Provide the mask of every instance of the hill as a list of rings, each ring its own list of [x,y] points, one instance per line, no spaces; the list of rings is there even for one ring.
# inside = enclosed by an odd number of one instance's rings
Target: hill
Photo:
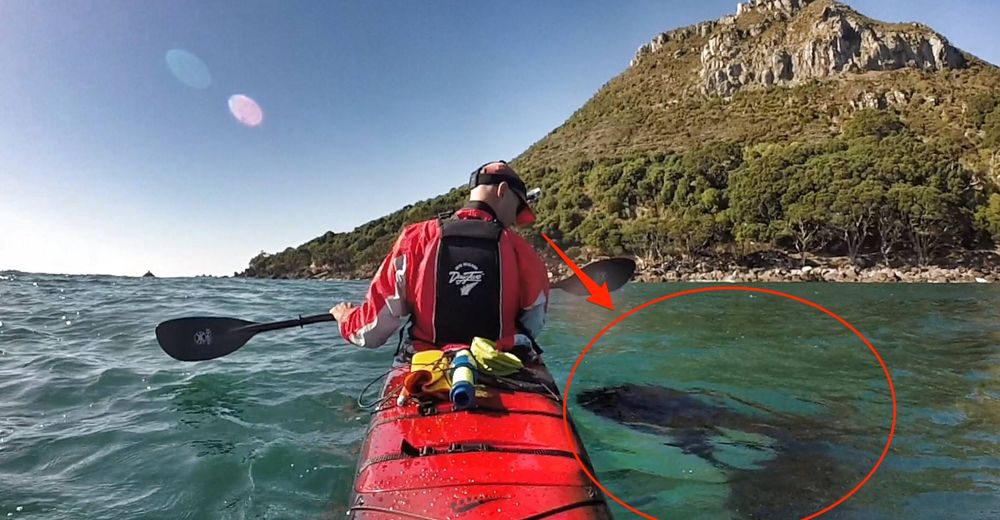
[[[626,70],[608,82],[565,122],[512,161],[529,183],[545,188],[535,229],[549,234],[578,259],[629,253],[640,258],[645,266],[694,261],[743,265],[796,252],[804,264],[809,255],[841,256],[858,265],[910,265],[947,264],[1000,241],[1000,69],[952,46],[945,37],[920,24],[877,22],[833,0],[758,0],[740,5],[735,15],[659,34],[640,48]],[[367,277],[374,271],[402,226],[458,207],[465,191],[457,188],[447,194],[409,206],[343,234],[329,232],[301,246],[255,257],[243,275],[269,277]]]

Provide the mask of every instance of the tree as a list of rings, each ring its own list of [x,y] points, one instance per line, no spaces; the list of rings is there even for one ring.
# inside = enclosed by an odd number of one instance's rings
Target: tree
[[[714,214],[719,212],[726,208],[727,204],[723,194],[723,191],[715,188],[709,188],[704,190],[700,196],[701,208],[705,212]]]
[[[647,263],[652,263],[664,257],[671,244],[671,239],[666,222],[660,217],[652,218],[639,218],[624,224],[622,228],[622,244],[632,253],[645,259]]]
[[[806,264],[806,254],[812,250],[816,243],[822,240],[828,230],[827,225],[829,218],[829,208],[832,198],[829,193],[819,192],[814,192],[805,196],[800,200],[789,205],[786,213],[787,217],[786,221],[789,234],[793,237],[796,249],[801,259],[801,266]]]
[[[993,193],[989,198],[988,203],[979,208],[976,216],[978,227],[989,234],[995,245],[1000,245],[1000,194]]]
[[[623,250],[621,224],[619,219],[600,212],[590,212],[583,220],[575,234],[580,243],[596,251],[618,254]]]
[[[992,153],[990,157],[990,173],[992,177],[996,182],[1000,183],[1000,149],[998,149]]]
[[[741,146],[735,143],[719,141],[713,141],[700,148],[691,151],[683,155],[682,166],[691,177],[701,177],[707,181],[708,186],[719,189],[725,188],[728,184],[728,175],[742,164],[743,156],[743,151]]]
[[[977,128],[981,128],[983,125],[987,116],[997,108],[1000,96],[995,93],[980,93],[971,97],[966,104],[966,117],[969,123]]]
[[[857,258],[860,250],[876,225],[876,215],[879,207],[884,204],[884,193],[880,185],[873,181],[865,181],[853,187],[836,190],[832,206],[831,226],[838,231],[847,248],[849,260],[853,263],[857,263]]]
[[[714,242],[718,241],[722,234],[726,232],[722,227],[726,222],[717,221],[713,215],[703,212],[694,207],[670,213],[668,224],[669,232],[672,242],[688,254],[692,254],[700,252]]]
[[[1000,148],[1000,109],[996,109],[988,115],[985,119],[983,127],[984,137],[984,143],[987,147],[994,148]]]
[[[903,132],[907,128],[895,113],[886,110],[864,109],[857,112],[843,127],[843,137],[849,140],[869,136],[880,139]]]
[[[788,170],[793,164],[800,164],[808,158],[808,154],[802,155],[795,145],[773,145],[754,148],[748,152],[746,160],[740,168],[731,174],[728,195],[734,235],[742,242],[764,242],[773,240],[781,229],[785,229],[783,199],[788,190],[789,177]]]
[[[883,195],[883,203],[877,206],[875,214],[876,231],[879,239],[879,252],[886,267],[890,266],[891,256],[902,236],[902,225],[898,208],[889,202],[887,195]]]
[[[903,230],[909,240],[917,259],[919,265],[927,265],[938,246],[949,239],[949,233],[955,226],[951,204],[947,197],[935,188],[925,186],[899,185],[889,189],[888,196],[898,209]]]

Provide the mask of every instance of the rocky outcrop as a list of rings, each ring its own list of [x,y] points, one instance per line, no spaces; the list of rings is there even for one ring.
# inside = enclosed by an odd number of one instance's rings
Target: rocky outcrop
[[[743,89],[794,85],[817,79],[826,79],[842,75],[910,68],[933,71],[963,67],[966,63],[963,54],[938,33],[920,24],[886,24],[866,18],[844,5],[830,0],[755,0],[738,6],[736,15],[659,35],[640,49],[632,61],[633,66],[649,55],[662,49],[671,41],[696,35],[704,39],[700,52],[699,87],[704,94],[728,97]]]
[[[635,56],[630,63],[630,67],[637,65],[642,58],[647,55],[652,53],[657,52],[669,42],[671,38],[671,33],[667,32],[658,35],[651,41],[639,47]]]
[[[765,13],[770,16],[780,16],[789,17],[795,14],[799,10],[814,0],[752,0],[748,2],[742,2],[737,5],[736,17],[753,12],[761,13]]]
[[[852,283],[1000,283],[1000,271],[988,272],[964,268],[941,268],[937,267],[925,269],[907,268],[902,269],[876,268],[860,270],[849,268],[824,268],[812,269],[807,267],[802,269],[762,268],[752,269],[740,268],[728,270],[715,269],[702,272],[679,271],[670,269],[653,269],[638,274],[635,281],[651,283],[672,282],[712,282],[745,283],[805,282]]]

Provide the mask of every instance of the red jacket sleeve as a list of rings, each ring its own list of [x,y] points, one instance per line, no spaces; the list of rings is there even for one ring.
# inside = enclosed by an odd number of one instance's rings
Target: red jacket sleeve
[[[531,245],[520,236],[512,233],[517,254],[520,273],[520,314],[519,318],[522,325],[532,337],[536,337],[541,333],[546,321],[547,309],[550,287],[547,270],[544,263]]]
[[[364,302],[347,316],[345,320],[339,324],[341,335],[350,343],[363,347],[375,348],[383,345],[400,325],[403,318],[409,315],[411,311],[406,302],[406,287],[407,273],[414,260],[410,250],[408,236],[415,232],[415,228],[411,226],[404,230],[383,262],[371,283]]]

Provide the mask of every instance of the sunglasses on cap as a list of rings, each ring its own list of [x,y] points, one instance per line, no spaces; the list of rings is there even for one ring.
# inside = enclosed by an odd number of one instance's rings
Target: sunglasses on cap
[[[470,176],[469,185],[470,190],[480,185],[489,185],[507,182],[519,199],[519,205],[517,211],[517,225],[528,225],[535,221],[535,217],[531,207],[540,199],[542,192],[541,188],[527,189],[524,183],[512,168],[504,161],[493,161],[483,165],[472,172]],[[486,172],[488,166],[494,166],[490,172]]]

